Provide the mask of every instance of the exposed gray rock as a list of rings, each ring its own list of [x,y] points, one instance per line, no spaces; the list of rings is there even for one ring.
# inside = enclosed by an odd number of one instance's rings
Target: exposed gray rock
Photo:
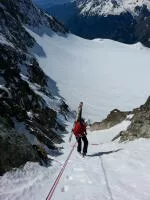
[[[90,128],[91,131],[100,130],[108,129],[116,125],[126,119],[127,115],[131,113],[129,112],[123,112],[117,109],[114,109],[114,110],[110,112],[111,113],[107,116],[106,120],[105,118],[102,122],[96,122],[91,125]]]
[[[12,169],[13,168],[18,167],[24,164],[28,161],[36,162],[40,161],[40,159],[37,153],[27,139],[23,134],[19,134],[14,128],[11,128],[11,126],[4,118],[0,118],[0,150],[1,154],[0,159],[0,175],[1,175],[5,172]]]
[[[65,127],[60,118],[58,121],[58,115],[66,117],[70,111],[64,101],[63,107],[53,95],[53,92],[50,88],[54,89],[57,95],[61,100],[62,96],[58,96],[58,89],[54,88],[55,82],[45,75],[38,62],[34,56],[30,53],[29,48],[33,47],[36,43],[35,39],[29,34],[25,27],[31,27],[40,30],[41,25],[47,28],[52,35],[54,31],[65,37],[68,31],[65,27],[54,18],[46,14],[34,5],[31,0],[7,0],[9,1],[2,0],[0,3],[0,114],[1,112],[0,129],[0,174],[24,164],[28,161],[41,161],[42,157],[46,163],[46,151],[44,150],[44,146],[56,151],[60,154],[60,150],[55,147],[55,144],[63,143],[62,134],[66,132]],[[39,34],[44,34],[43,29]],[[52,102],[50,106],[48,101]]]
[[[143,105],[138,109],[136,111],[131,121],[131,123],[127,130],[120,133],[120,141],[133,140],[139,138],[150,138],[150,97],[149,97],[144,105]]]

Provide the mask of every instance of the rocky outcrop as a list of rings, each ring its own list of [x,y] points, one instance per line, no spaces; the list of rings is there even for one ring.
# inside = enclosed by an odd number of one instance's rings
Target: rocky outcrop
[[[106,119],[105,119],[101,122],[97,122],[92,124],[90,128],[91,130],[91,131],[108,129],[120,123],[125,120],[130,120],[131,122],[131,123],[127,129],[126,131],[122,131],[111,140],[113,141],[119,139],[120,142],[134,140],[140,138],[150,138],[150,97],[149,97],[144,105],[143,105],[138,108],[131,110],[133,111],[127,112],[123,112],[116,109],[110,112]]]
[[[137,22],[135,28],[135,35],[141,43],[150,48],[150,38],[149,40],[150,36],[150,11],[147,10],[146,6],[143,6],[142,10],[141,8],[141,14],[137,17],[136,22]]]
[[[91,131],[100,130],[108,129],[116,125],[126,119],[127,115],[131,114],[131,112],[123,112],[117,109],[114,109],[114,110],[110,112],[111,113],[107,116],[106,120],[105,118],[102,122],[96,122],[91,125],[90,128]]]
[[[144,105],[143,105],[138,109],[136,111],[131,121],[131,123],[127,130],[126,131],[122,131],[118,137],[120,137],[120,141],[132,140],[140,138],[150,138],[150,97],[149,97]]]
[[[20,166],[24,164],[28,161],[36,162],[40,161],[40,159],[37,153],[27,139],[23,133],[21,133],[17,132],[14,128],[12,128],[10,123],[4,118],[0,117],[0,150],[1,154],[0,159],[0,175],[1,175],[5,172],[12,169],[13,168]]]
[[[67,115],[69,115],[70,111],[64,100],[62,104],[61,97],[55,98],[52,91],[49,88],[53,88],[57,91],[54,87],[55,86],[54,81],[45,75],[38,62],[28,49],[32,47],[36,44],[35,40],[27,31],[25,27],[39,28],[43,25],[53,33],[53,31],[61,33],[64,37],[68,33],[67,29],[53,17],[47,15],[34,5],[31,0],[9,0],[0,2],[0,83],[0,162],[0,174],[1,174],[15,167],[18,167],[24,164],[28,161],[40,161],[40,163],[47,162],[46,149],[54,149],[60,154],[60,150],[54,145],[64,142],[61,135],[66,132],[65,126],[62,121],[63,117],[67,119]],[[50,87],[50,83],[54,85]],[[55,92],[55,96],[59,92]]]

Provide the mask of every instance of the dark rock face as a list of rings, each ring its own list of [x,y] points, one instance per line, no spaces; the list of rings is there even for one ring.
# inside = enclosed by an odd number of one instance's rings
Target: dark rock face
[[[119,138],[120,138],[120,142],[134,140],[140,138],[150,138],[150,97],[149,97],[144,105],[140,106],[140,107],[133,110],[134,111],[126,112],[122,112],[116,109],[115,109],[108,115],[106,119],[105,119],[101,122],[97,122],[91,125],[91,131],[108,129],[116,125],[126,119],[129,120],[131,121],[131,123],[127,129],[126,131],[122,131],[111,140],[113,141]],[[130,115],[131,114],[134,116],[130,119],[131,118],[127,119],[127,115]]]
[[[133,24],[135,24],[135,20],[130,13],[122,13],[122,14],[115,16],[116,15],[100,16],[83,16],[81,15],[73,17],[72,18],[68,20],[67,24],[70,30],[75,34],[88,39],[100,38],[104,38],[116,40],[120,42],[128,43],[130,44],[136,41],[136,39],[134,33],[134,28]]]
[[[47,15],[35,6],[33,4],[31,0],[18,0],[14,1],[12,0],[4,1],[6,0],[0,2],[0,153],[0,174],[2,174],[8,170],[10,170],[15,167],[18,167],[24,164],[28,161],[41,161],[42,158],[46,163],[46,151],[40,145],[44,144],[50,149],[54,149],[59,152],[59,150],[54,146],[63,142],[61,134],[66,133],[65,126],[61,120],[58,120],[58,115],[65,118],[70,113],[69,108],[54,98],[53,93],[50,89],[50,82],[54,88],[54,81],[45,75],[43,71],[40,67],[35,57],[27,50],[35,44],[35,40],[27,31],[24,27],[25,26],[39,27],[40,25],[44,25],[48,28],[56,32],[66,35],[68,31],[65,27],[54,18]],[[54,106],[50,107],[46,100],[47,98],[53,102]],[[53,107],[58,107],[55,111]],[[43,155],[39,152],[45,152]]]
[[[54,16],[59,20],[64,23],[70,28],[72,27],[70,25],[69,27],[68,20],[71,18],[79,14],[78,11],[76,4],[76,2],[67,2],[69,3],[64,3],[62,6],[62,4],[50,6],[45,7],[44,10],[49,13],[53,16]]]
[[[47,81],[45,76],[44,73],[39,66],[39,65],[35,59],[34,58],[30,66],[28,66],[29,74],[29,78],[32,83],[36,83],[42,86],[42,87],[47,86]]]
[[[150,48],[150,13],[147,9],[146,6],[143,6],[143,9],[141,10],[141,14],[137,17],[136,22],[137,22],[135,28],[135,35],[141,43],[142,43],[146,46]]]
[[[122,131],[120,134],[120,141],[133,140],[139,138],[150,138],[150,97],[149,97],[145,104],[140,107],[140,108],[136,110],[136,113],[134,115],[132,119],[131,124],[126,131]]]
[[[31,145],[27,139],[23,134],[19,134],[14,128],[11,128],[11,126],[7,121],[6,119],[2,118],[0,118],[0,150],[1,154],[0,159],[0,175],[1,175],[7,171],[13,169],[11,168],[17,167],[22,165],[28,161],[36,162],[40,161],[40,158],[38,156],[37,152],[33,149]]]
[[[50,0],[52,1],[47,0],[43,1],[44,0],[33,0],[33,2],[34,2],[38,5],[42,7],[43,9],[51,6],[59,4],[63,4],[70,1],[71,0]]]
[[[106,120],[105,118],[102,122],[96,122],[91,125],[90,128],[91,131],[100,130],[108,129],[116,125],[126,119],[127,115],[131,113],[129,112],[123,112],[117,109],[114,109],[114,110],[110,112],[111,113],[107,116]]]

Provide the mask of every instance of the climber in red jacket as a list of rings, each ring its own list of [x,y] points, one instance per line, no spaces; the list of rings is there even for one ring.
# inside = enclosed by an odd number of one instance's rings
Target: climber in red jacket
[[[86,128],[86,124],[84,120],[85,119],[80,118],[82,119],[76,121],[74,125],[73,132],[75,136],[78,143],[77,150],[80,154],[81,153],[82,145],[82,140],[84,144],[82,155],[84,156],[82,157],[86,156],[88,145],[88,141],[86,135],[87,135]]]

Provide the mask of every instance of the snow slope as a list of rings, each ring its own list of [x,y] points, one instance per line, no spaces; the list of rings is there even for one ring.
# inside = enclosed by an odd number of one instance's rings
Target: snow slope
[[[27,29],[36,40],[38,44],[41,48],[37,48],[36,46],[31,50],[37,58],[41,66],[46,74],[56,81],[61,94],[67,101],[68,105],[75,109],[80,101],[84,101],[84,117],[99,121],[104,118],[112,109],[117,108],[123,110],[130,110],[144,103],[150,93],[149,80],[150,69],[149,66],[149,57],[150,51],[148,48],[144,48],[141,44],[131,45],[127,45],[109,40],[102,40],[98,39],[94,40],[86,40],[70,34],[66,37],[61,37],[57,35],[49,36],[51,34],[38,34],[38,30]]]
[[[150,160],[148,159],[149,155],[150,147],[148,139],[140,139],[133,142],[123,143],[111,142],[111,139],[122,130],[126,129],[130,122],[127,120],[108,130],[92,133],[88,132],[89,147],[88,156],[83,158],[74,150],[72,155],[57,187],[52,198],[54,200],[95,200],[99,199],[106,200],[150,200]],[[54,156],[53,166],[48,168],[42,167],[37,164],[29,163],[21,170],[6,173],[3,177],[0,177],[0,199],[5,200],[28,200],[26,199],[35,200],[45,200],[53,184],[53,183],[62,167],[62,165],[65,161],[75,141],[73,139],[71,143],[68,143],[68,134],[65,138],[66,143],[64,145],[63,155],[58,158]]]

